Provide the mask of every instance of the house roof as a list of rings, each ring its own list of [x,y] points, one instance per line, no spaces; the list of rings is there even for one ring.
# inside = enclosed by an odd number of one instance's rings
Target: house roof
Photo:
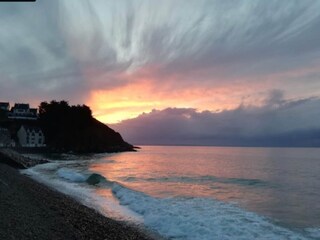
[[[0,102],[0,107],[4,107],[8,108],[9,106],[9,102]]]
[[[37,109],[35,108],[30,108],[30,112],[34,114],[37,114]]]
[[[17,103],[15,103],[14,108],[17,109],[25,109],[25,110],[29,109],[29,104]]]
[[[20,127],[22,127],[28,132],[32,132],[33,131],[37,133],[40,132],[42,132],[42,129],[39,127],[33,126],[23,125]]]

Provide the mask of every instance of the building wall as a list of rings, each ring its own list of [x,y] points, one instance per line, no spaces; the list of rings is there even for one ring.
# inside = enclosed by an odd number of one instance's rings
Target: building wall
[[[42,147],[46,146],[45,144],[45,140],[43,132],[40,130],[41,131],[36,131],[33,129],[27,129],[23,127],[21,127],[17,133],[20,145],[23,147]]]
[[[5,111],[9,111],[10,107],[10,105],[5,103],[3,103],[0,105],[0,109]]]
[[[40,132],[30,131],[32,132],[28,132],[29,141],[29,145],[36,147],[39,146],[43,146],[44,142],[44,137],[41,130]]]
[[[26,146],[27,142],[27,133],[24,127],[21,127],[17,133],[18,139],[21,146]]]

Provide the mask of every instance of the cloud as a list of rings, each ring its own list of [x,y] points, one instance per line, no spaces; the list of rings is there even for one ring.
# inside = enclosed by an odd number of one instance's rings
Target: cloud
[[[285,100],[281,91],[273,90],[267,97],[264,105],[260,106],[240,106],[233,110],[228,110],[220,112],[202,111],[200,112],[195,109],[187,108],[169,108],[162,110],[153,110],[152,112],[142,114],[134,119],[126,120],[112,126],[123,134],[124,138],[130,142],[137,144],[181,144],[204,145],[222,145],[245,146],[320,146],[320,128],[319,121],[320,119],[319,98],[312,98],[293,100]],[[277,97],[271,101],[273,96]]]
[[[163,109],[173,102],[180,108],[183,104],[183,100],[178,100],[175,95],[188,93],[192,108],[215,110],[216,105],[209,103],[208,95],[198,93],[209,91],[214,99],[224,99],[228,104],[219,103],[224,110],[226,105],[235,107],[248,95],[252,96],[274,88],[285,90],[288,96],[304,98],[320,94],[319,76],[320,36],[318,29],[320,22],[320,2],[308,0],[304,1],[219,1],[176,1],[164,0],[159,4],[144,0],[123,0],[117,1],[91,0],[54,0],[42,0],[31,5],[26,3],[2,4],[0,11],[0,51],[0,93],[2,100],[38,102],[42,100],[59,99],[69,100],[73,103],[96,103],[92,106],[94,111],[100,111],[103,107],[91,99],[96,91],[108,94],[120,95],[122,87],[139,86],[142,80],[148,81],[150,92],[132,92],[130,96],[120,96],[122,98],[133,96],[135,102],[140,94],[147,96],[157,95],[159,99],[152,99],[152,103],[165,99],[175,99],[157,107]],[[150,106],[145,105],[144,111],[150,111]],[[250,101],[257,101],[258,96]]]

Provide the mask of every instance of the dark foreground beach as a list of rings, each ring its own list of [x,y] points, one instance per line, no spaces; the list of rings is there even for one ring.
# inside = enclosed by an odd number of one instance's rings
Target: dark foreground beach
[[[26,176],[20,174],[18,170],[11,166],[5,164],[0,160],[0,239],[17,239],[21,240],[26,239],[65,239],[137,239],[141,240],[146,239],[154,239],[148,234],[138,229],[121,222],[106,218],[95,211],[80,204],[74,200],[64,195],[34,181]]]

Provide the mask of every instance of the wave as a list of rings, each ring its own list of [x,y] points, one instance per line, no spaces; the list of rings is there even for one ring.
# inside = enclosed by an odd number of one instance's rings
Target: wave
[[[91,185],[96,185],[102,182],[112,183],[108,181],[107,181],[105,177],[97,173],[85,174],[79,172],[72,169],[65,168],[61,168],[57,170],[57,175],[62,178],[66,179],[72,182],[85,182]]]
[[[197,177],[199,176],[191,177],[182,176],[180,177],[167,177],[149,178],[145,178],[129,177],[121,178],[122,181],[127,182],[160,182],[179,182],[186,183],[199,184],[211,182],[213,183],[234,184],[239,185],[263,187],[275,187],[268,182],[258,179],[234,178],[225,178],[208,175],[209,176],[203,176]]]
[[[75,199],[85,205],[98,211],[103,215],[122,221],[126,221],[138,223],[143,222],[140,216],[132,211],[118,204],[118,201],[113,198],[110,188],[113,182],[106,179],[99,175],[104,179],[103,184],[99,184],[99,188],[93,187],[89,184],[82,184],[91,176],[96,176],[99,174],[84,174],[80,173],[75,170],[66,168],[62,168],[60,167],[66,163],[59,162],[51,163],[37,165],[31,168],[25,169],[20,171],[21,173],[29,176],[35,180],[44,184]],[[97,189],[106,190],[106,194],[97,194]],[[108,189],[110,193],[110,197],[109,198]],[[84,182],[83,179],[87,179]],[[59,171],[60,177],[58,174]]]
[[[61,168],[57,171],[57,175],[62,178],[69,180],[73,182],[85,182],[87,178],[87,177],[82,174],[70,169],[65,168]]]
[[[95,209],[107,216],[120,220],[139,222],[143,222],[145,226],[165,237],[172,239],[200,239],[204,240],[215,239],[244,239],[248,240],[253,239],[293,239],[297,240],[308,239],[319,239],[320,234],[320,230],[316,228],[310,228],[298,232],[277,225],[270,220],[259,215],[242,209],[235,205],[207,198],[188,197],[156,198],[129,188],[116,182],[103,178],[108,184],[99,184],[97,188],[85,183],[90,176],[95,176],[99,178],[98,174],[92,173],[86,173],[73,169],[69,169],[58,163],[48,163],[24,170],[23,172],[44,183],[66,194],[71,196],[85,205]],[[112,190],[111,199],[104,195],[97,194],[97,190],[106,190],[110,191],[110,185]],[[204,181],[213,181],[217,179],[211,176],[207,176],[197,178],[199,182]],[[174,179],[166,178],[158,178],[157,181],[161,180],[168,181],[181,181],[181,178]],[[182,177],[186,181],[194,181],[194,178],[189,178]],[[230,181],[240,182],[244,179],[234,179],[226,181]],[[128,178],[128,180],[135,181],[141,180],[136,178]],[[50,170],[51,175],[47,174],[47,171],[43,172],[43,170]]]
[[[87,177],[86,182],[89,184],[94,185],[98,184],[102,182],[113,183],[109,181],[106,178],[101,175],[96,173],[93,173]]]
[[[313,239],[320,239],[320,227],[318,228],[307,228],[304,230],[307,236],[308,236]]]
[[[313,239],[311,235],[306,237],[299,233],[276,225],[267,219],[254,213],[246,211],[231,204],[205,198],[168,198],[162,199],[158,198],[154,198],[143,193],[132,190],[115,182],[112,191],[121,204],[126,206],[137,213],[143,216],[145,225],[160,234],[171,239],[200,239],[204,240],[215,239],[291,239],[299,240],[306,239]]]

